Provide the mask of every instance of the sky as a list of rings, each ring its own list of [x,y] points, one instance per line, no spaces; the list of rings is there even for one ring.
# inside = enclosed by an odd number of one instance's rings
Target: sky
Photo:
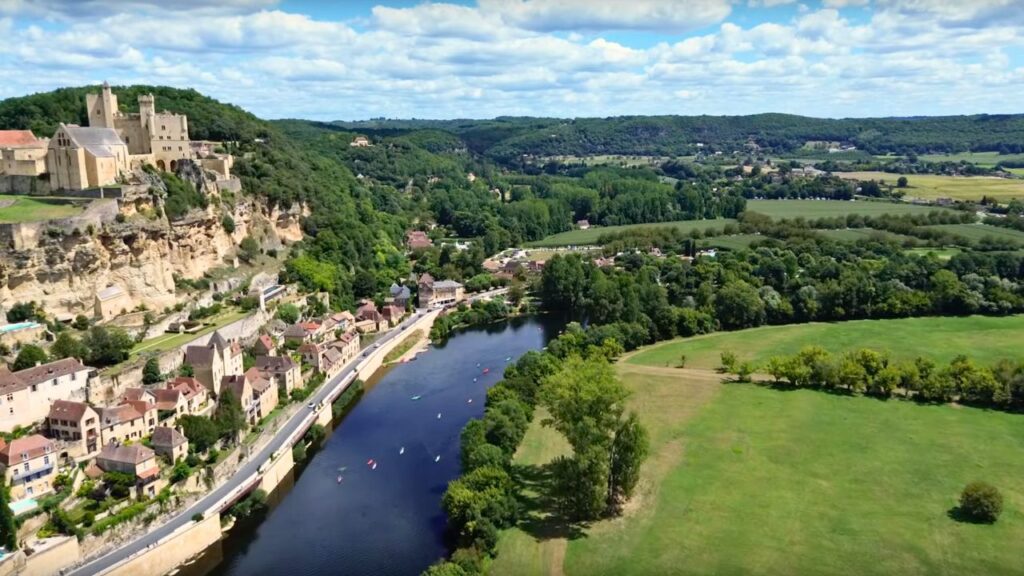
[[[337,2],[290,0],[0,0],[0,98],[87,84],[149,84],[191,88],[264,117],[351,120],[374,118],[488,118],[502,115],[572,117],[668,114],[744,114],[778,112],[824,117],[894,116],[1024,112],[1024,0],[523,0],[455,0],[448,2],[346,0]]]

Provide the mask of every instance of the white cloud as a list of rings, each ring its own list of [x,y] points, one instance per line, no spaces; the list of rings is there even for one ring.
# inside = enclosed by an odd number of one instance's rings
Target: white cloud
[[[671,32],[682,32],[696,29],[719,22],[730,14],[731,6],[729,0],[690,0],[683,2],[667,0],[477,0],[481,11],[498,13],[509,23],[526,29],[543,32],[563,30],[641,30]]]

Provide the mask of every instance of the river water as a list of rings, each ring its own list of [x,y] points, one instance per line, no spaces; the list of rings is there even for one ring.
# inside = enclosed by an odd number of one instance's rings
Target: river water
[[[178,573],[184,576],[229,575],[286,575],[293,576],[336,575],[416,575],[447,552],[444,515],[439,502],[448,482],[459,475],[459,434],[468,419],[482,416],[486,390],[500,379],[505,366],[529,350],[540,349],[564,327],[564,321],[554,317],[531,317],[460,331],[441,346],[432,347],[414,361],[396,366],[374,377],[364,394],[293,481],[286,482],[270,496],[271,510],[261,521],[235,526],[227,537]],[[378,464],[375,470],[368,463],[372,458]]]

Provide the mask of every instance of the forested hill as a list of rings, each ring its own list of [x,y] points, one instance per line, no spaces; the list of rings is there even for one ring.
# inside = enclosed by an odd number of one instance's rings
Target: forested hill
[[[783,153],[796,151],[810,141],[826,141],[853,145],[872,154],[980,151],[997,151],[1017,153],[1024,151],[1024,115],[983,115],[932,117],[823,119],[781,114],[760,114],[747,116],[640,116],[569,119],[502,117],[491,120],[378,120],[333,123],[344,129],[373,134],[394,135],[401,132],[428,129],[442,130],[459,136],[473,151],[507,163],[524,155],[541,156],[571,155],[580,156],[604,154],[676,156],[706,151],[733,152],[753,143],[770,152]]]
[[[371,295],[409,272],[401,247],[410,220],[399,193],[395,188],[363,185],[342,162],[322,152],[305,139],[295,138],[271,123],[264,121],[236,106],[222,103],[192,90],[137,85],[112,87],[122,111],[138,111],[137,95],[153,92],[157,108],[188,115],[191,138],[221,141],[237,158],[232,172],[242,180],[243,192],[269,205],[289,206],[300,202],[310,207],[311,215],[302,222],[307,238],[292,252],[285,269],[287,279],[302,282],[307,289],[331,292],[333,306],[352,307],[357,296]],[[60,122],[86,125],[85,94],[100,92],[99,85],[69,88],[0,101],[0,129],[32,129],[38,136],[51,136]]]

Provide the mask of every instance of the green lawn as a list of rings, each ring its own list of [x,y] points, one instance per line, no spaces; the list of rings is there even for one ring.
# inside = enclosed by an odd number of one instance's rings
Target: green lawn
[[[747,248],[754,242],[760,240],[764,240],[769,237],[755,234],[738,234],[726,236],[718,236],[704,240],[699,243],[701,247],[721,248],[733,250],[737,250]]]
[[[819,233],[828,238],[839,241],[850,242],[866,239],[875,239],[879,238],[887,240],[902,242],[907,240],[916,241],[914,238],[908,236],[871,228],[854,228],[850,229],[820,230]]]
[[[574,245],[596,244],[600,236],[606,233],[619,232],[629,229],[642,228],[671,227],[676,228],[686,233],[696,229],[703,231],[711,229],[721,232],[725,225],[737,222],[732,219],[717,219],[715,220],[697,220],[641,224],[603,227],[597,226],[584,230],[573,230],[549,236],[541,240],[527,244],[528,247],[548,247]]]
[[[926,213],[938,209],[934,207],[904,203],[859,200],[853,201],[827,200],[749,200],[746,206],[747,211],[760,213],[777,219],[803,217],[810,218],[844,216],[848,214],[856,214],[868,216],[887,214],[911,214]]]
[[[1024,154],[1013,154],[1001,155],[997,152],[965,152],[967,153],[945,154],[926,154],[918,156],[922,160],[933,162],[955,162],[966,161],[980,166],[991,167],[1003,161],[1012,161],[1017,162],[1024,161]]]
[[[791,355],[808,345],[820,345],[835,353],[863,347],[889,351],[893,357],[908,359],[923,355],[943,362],[960,353],[967,353],[983,364],[991,364],[1003,358],[1018,358],[1024,345],[1024,315],[1004,317],[973,316],[969,317],[937,317],[884,320],[865,320],[831,323],[818,323],[763,327],[731,332],[724,332],[670,341],[643,349],[628,358],[626,362],[633,365],[676,366],[682,353],[687,355],[687,367],[712,369],[720,365],[720,351],[731,350],[742,360],[760,363],[775,355]]]
[[[204,321],[210,323],[194,334],[180,334],[166,333],[143,341],[135,345],[131,352],[132,358],[144,353],[158,353],[182,346],[201,336],[209,333],[247,316],[249,312],[231,310]]]
[[[1008,544],[1024,540],[1024,440],[1020,415],[946,406],[925,406],[903,401],[882,401],[806,390],[783,392],[753,385],[725,385],[693,418],[672,419],[673,402],[688,402],[687,392],[665,393],[670,385],[647,374],[626,374],[626,382],[640,397],[656,393],[661,402],[649,402],[642,417],[652,434],[652,456],[643,473],[655,485],[642,495],[639,510],[589,529],[585,537],[569,541],[564,559],[565,575],[614,574],[830,574],[1006,574],[1022,572],[1019,548]],[[959,523],[948,516],[964,484],[980,478],[999,486],[1007,502],[1001,519],[993,526]],[[677,377],[674,386],[685,390],[689,382]]]
[[[990,237],[999,240],[1007,240],[1024,243],[1024,232],[1013,229],[985,224],[975,223],[977,224],[953,224],[929,226],[931,228],[945,230],[962,236],[973,242],[976,242],[986,237]]]
[[[970,177],[935,175],[912,175],[906,175],[910,184],[905,190],[907,196],[928,199],[944,197],[965,200],[978,200],[985,196],[993,197],[1005,202],[1015,197],[1024,199],[1024,180],[992,177]],[[836,174],[843,178],[862,180],[883,180],[888,183],[895,184],[900,175],[881,172],[849,172]]]
[[[57,198],[45,198],[11,195],[0,195],[0,223],[32,222],[66,218],[82,213],[86,202]]]

